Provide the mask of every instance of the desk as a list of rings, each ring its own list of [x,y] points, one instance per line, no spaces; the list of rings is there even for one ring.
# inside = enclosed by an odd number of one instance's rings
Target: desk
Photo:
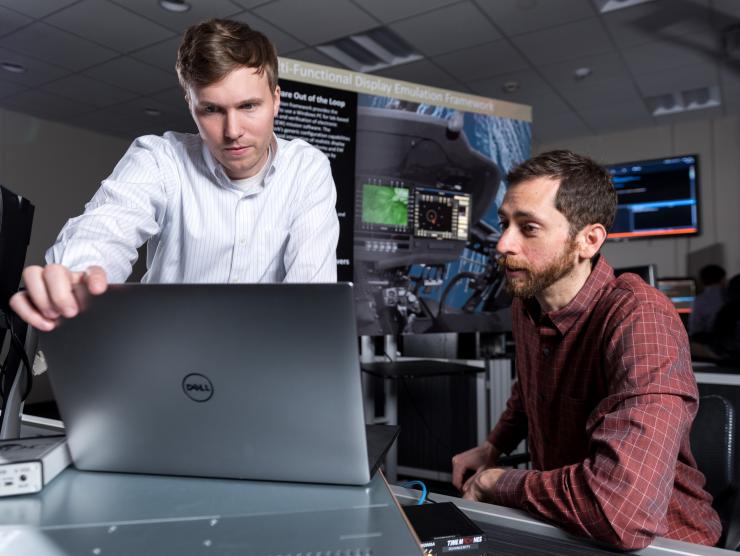
[[[412,401],[410,406],[422,425],[420,428],[443,431],[447,429],[470,431],[474,438],[454,438],[460,444],[456,447],[449,441],[420,442],[419,446],[442,445],[452,445],[453,449],[441,464],[437,456],[425,459],[423,455],[429,455],[423,448],[415,452],[419,459],[419,466],[397,466],[398,444],[393,446],[386,457],[386,469],[389,480],[396,481],[397,473],[417,478],[450,481],[451,473],[439,469],[440,465],[449,466],[453,455],[485,440],[490,429],[486,399],[486,368],[484,360],[458,360],[403,358],[393,361],[362,361],[361,367],[365,374],[384,381],[384,399],[383,416],[386,423],[395,425],[399,423],[398,412],[399,384],[405,386],[407,395],[411,397],[410,386],[404,381],[418,379],[437,379],[441,377],[453,378],[467,376],[474,377],[475,405],[470,416],[465,410],[451,416],[451,420],[437,423],[436,428],[433,421],[427,421],[419,408],[429,405],[430,400],[423,397],[418,405]],[[404,430],[402,426],[399,443],[404,445],[408,453],[412,440],[413,428]],[[439,388],[440,384],[436,383],[436,389],[427,390],[426,394],[435,394],[448,391]],[[376,415],[372,411],[368,418],[369,423],[375,421]],[[445,404],[441,409],[442,413],[432,417],[442,419],[439,415],[444,415]],[[431,467],[421,468],[421,460]],[[367,383],[365,391],[374,391]]]
[[[39,494],[0,499],[0,555],[48,556],[77,555],[170,555],[309,556],[344,556],[421,555],[421,551],[382,475],[377,473],[369,485],[362,487],[209,479],[84,472],[69,467]]]
[[[452,501],[485,531],[488,539],[479,552],[461,553],[476,556],[483,554],[494,554],[498,556],[593,556],[623,554],[638,554],[642,556],[723,556],[736,555],[736,552],[663,538],[658,538],[648,547],[639,551],[630,553],[619,553],[593,541],[569,535],[560,529],[532,518],[523,511],[436,494],[428,495],[436,502]],[[391,490],[402,505],[418,500],[419,492],[392,485]]]

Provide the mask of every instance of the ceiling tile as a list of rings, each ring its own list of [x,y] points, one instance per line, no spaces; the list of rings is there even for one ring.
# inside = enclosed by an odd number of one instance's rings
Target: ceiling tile
[[[702,64],[717,58],[719,50],[719,38],[713,33],[699,33],[684,36],[680,42],[658,41],[623,49],[624,60],[629,69],[635,74],[651,73],[667,69],[696,64]]]
[[[55,64],[77,71],[116,57],[118,53],[46,24],[39,22],[29,26],[0,40],[0,46],[44,60],[53,60]]]
[[[384,77],[417,83],[434,87],[460,89],[460,84],[451,76],[434,64],[428,60],[423,59],[417,61],[380,70],[373,73]]]
[[[41,118],[57,121],[66,121],[79,115],[93,110],[93,107],[87,104],[74,101],[48,93],[35,90],[25,91],[14,96],[3,99],[2,103],[3,107],[9,110],[23,112]]]
[[[592,133],[580,117],[572,111],[569,111],[544,117],[533,119],[532,129],[533,139],[538,142],[551,142],[578,136],[589,135]]]
[[[594,17],[595,13],[591,0],[567,0],[536,2],[538,1],[506,0],[476,0],[477,5],[492,18],[495,24],[509,36],[525,33],[580,20]]]
[[[129,56],[141,61],[158,67],[169,72],[174,71],[177,56],[177,52],[183,38],[179,35],[161,42],[130,53]]]
[[[589,127],[598,133],[613,131],[624,129],[649,126],[653,125],[653,121],[644,104],[638,101],[630,101],[626,102],[601,106],[601,107],[578,110],[579,114]]]
[[[489,78],[474,81],[470,83],[471,88],[478,93],[495,98],[499,98],[503,100],[508,100],[508,98],[527,91],[538,90],[543,90],[550,87],[535,70],[527,70],[525,71],[512,72]],[[503,87],[504,83],[515,80],[520,86],[518,93],[505,93]]]
[[[640,92],[645,96],[650,96],[693,89],[701,87],[719,85],[719,74],[718,67],[714,64],[696,64],[652,73],[637,75],[635,79]]]
[[[69,71],[59,67],[51,65],[31,57],[15,52],[10,51],[4,48],[0,48],[0,61],[14,63],[22,65],[26,70],[24,73],[17,73],[3,72],[3,79],[12,82],[31,87],[69,75]]]
[[[431,56],[437,55],[492,41],[502,36],[496,29],[472,2],[463,2],[394,23],[388,26],[394,31],[422,53]]]
[[[128,57],[121,57],[90,69],[84,72],[88,76],[125,89],[131,91],[145,94],[172,87],[178,84],[174,70],[168,73]]]
[[[133,98],[136,94],[125,90],[84,76],[85,75],[76,74],[47,84],[42,87],[42,90],[67,98],[89,104],[97,108],[101,108],[107,106]]]
[[[740,100],[740,61],[736,62],[725,62],[720,64],[720,78],[723,89],[729,92],[734,92],[736,97]]]
[[[379,20],[386,23],[425,12],[454,3],[460,0],[405,0],[401,1],[397,0],[354,0],[355,3],[361,6]]]
[[[613,50],[613,45],[604,32],[600,19],[594,18],[583,20],[536,32],[520,35],[512,38],[513,42],[534,65],[540,66],[581,57],[586,53],[593,55],[605,53]]]
[[[165,39],[172,36],[173,32],[142,17],[111,3],[92,0],[83,1],[48,17],[45,21],[55,26],[97,43],[114,49],[120,52],[128,52]]]
[[[736,0],[713,0],[712,4],[713,10],[711,17],[714,29],[724,29],[733,24],[740,23],[740,3]]]
[[[706,0],[658,0],[621,10],[617,10],[604,14],[603,19],[615,43],[621,47],[627,47],[663,39],[671,39],[680,41],[682,36],[699,32],[707,32],[712,30],[710,14]]]
[[[26,89],[26,87],[20,84],[7,81],[0,79],[0,98],[4,98],[8,96],[16,94]],[[5,76],[0,76],[1,77]]]
[[[362,31],[378,26],[378,22],[357,6],[346,1],[326,0],[313,0],[309,2],[302,0],[277,0],[252,10],[257,15],[309,45],[315,45]]]
[[[553,84],[557,83],[563,84],[591,82],[619,77],[629,79],[627,68],[619,54],[615,52],[611,52],[603,54],[583,56],[563,62],[542,65],[537,68],[542,74],[546,80]],[[577,81],[574,75],[575,69],[585,67],[590,69],[592,73],[585,79]]]
[[[434,58],[435,62],[450,73],[462,81],[471,81],[496,75],[529,68],[529,63],[504,39],[460,50]]]
[[[306,46],[303,43],[287,33],[261,18],[251,14],[241,14],[232,18],[246,23],[251,27],[267,36],[269,40],[273,43],[279,55],[284,52],[289,52]]]
[[[68,6],[80,0],[35,0],[31,1],[27,0],[0,0],[0,5],[7,7],[31,17],[36,18],[41,18],[46,16],[53,12],[63,9]]]
[[[528,71],[516,72],[470,83],[471,88],[475,93],[488,97],[532,106],[534,119],[543,115],[567,112],[571,109],[535,71],[529,70]],[[521,88],[515,93],[508,93],[503,90],[503,84],[509,81],[517,81]]]
[[[165,122],[185,121],[191,124],[189,128],[194,126],[184,100],[175,103],[171,103],[150,97],[140,97],[124,102],[110,107],[111,113],[120,115],[132,122],[137,122],[144,125],[151,124],[152,126],[159,127]],[[159,111],[159,115],[150,115],[146,113],[146,109],[154,109]],[[173,131],[183,131],[180,129],[173,129]]]
[[[178,84],[178,86],[163,90],[146,96],[162,103],[166,104],[179,110],[187,112],[189,116],[187,105],[182,88]]]
[[[268,3],[273,0],[231,0],[233,4],[245,9],[251,9],[258,6]]]
[[[34,19],[8,9],[0,7],[0,36],[6,35],[11,32],[19,28],[31,23]]]
[[[608,106],[627,101],[634,102],[641,101],[641,97],[633,81],[626,75],[622,77],[618,77],[589,82],[588,80],[556,83],[552,85],[570,105],[580,110]]]
[[[286,53],[285,57],[311,63],[346,69],[345,67],[312,47],[310,47]]]
[[[162,26],[180,32],[190,26],[212,18],[226,18],[242,11],[241,7],[228,0],[187,0],[190,7],[189,11],[178,13],[167,11],[160,7],[158,1],[146,0],[111,0],[116,4],[125,9],[142,16]]]

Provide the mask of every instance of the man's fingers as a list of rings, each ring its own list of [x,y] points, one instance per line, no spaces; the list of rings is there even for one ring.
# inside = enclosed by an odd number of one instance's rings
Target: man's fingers
[[[76,316],[79,310],[77,302],[72,292],[72,288],[73,274],[66,267],[57,264],[47,265],[43,272],[44,282],[53,307],[61,313],[64,317],[69,318]]]
[[[39,266],[29,266],[23,272],[23,281],[25,285],[28,298],[35,311],[39,313],[46,319],[51,321],[56,320],[60,315],[60,311],[54,305],[48,294],[43,274],[45,270]]]
[[[459,463],[455,463],[453,459],[452,482],[453,486],[459,490],[461,490],[464,475],[466,468],[463,464]]]
[[[84,274],[83,280],[84,280],[90,293],[94,295],[99,295],[105,292],[108,286],[107,275],[104,269],[99,266],[90,266]]]
[[[10,302],[11,309],[22,319],[37,329],[43,331],[51,331],[56,325],[57,321],[45,318],[36,308],[31,302],[26,292],[18,292],[11,297]]]

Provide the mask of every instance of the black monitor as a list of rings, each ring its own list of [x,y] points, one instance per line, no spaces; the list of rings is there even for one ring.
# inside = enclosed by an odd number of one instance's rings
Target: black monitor
[[[631,273],[636,274],[642,278],[645,282],[654,287],[656,286],[657,274],[657,268],[655,264],[650,264],[646,265],[643,265],[628,267],[615,268],[614,270],[616,277],[624,273]]]
[[[9,299],[18,289],[27,250],[30,239],[34,210],[34,206],[26,199],[0,185],[2,200],[0,204],[0,310],[7,312],[9,308]]]
[[[698,155],[686,155],[682,156],[623,163],[608,166],[618,198],[618,204],[616,218],[609,235],[609,239],[619,239],[669,237],[698,234],[700,230],[699,223],[699,188]]]
[[[674,278],[662,278],[657,281],[657,288],[669,298],[678,312],[683,314],[687,314],[691,313],[696,293],[696,283],[694,279],[689,277],[676,277]]]

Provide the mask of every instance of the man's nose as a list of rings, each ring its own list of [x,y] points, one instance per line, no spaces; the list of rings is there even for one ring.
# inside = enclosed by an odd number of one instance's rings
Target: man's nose
[[[224,137],[229,140],[235,140],[242,136],[243,130],[239,119],[237,115],[227,113],[225,118],[224,125]]]
[[[497,252],[502,255],[507,255],[514,254],[517,249],[516,233],[514,231],[511,226],[504,229],[497,243],[496,248]]]

